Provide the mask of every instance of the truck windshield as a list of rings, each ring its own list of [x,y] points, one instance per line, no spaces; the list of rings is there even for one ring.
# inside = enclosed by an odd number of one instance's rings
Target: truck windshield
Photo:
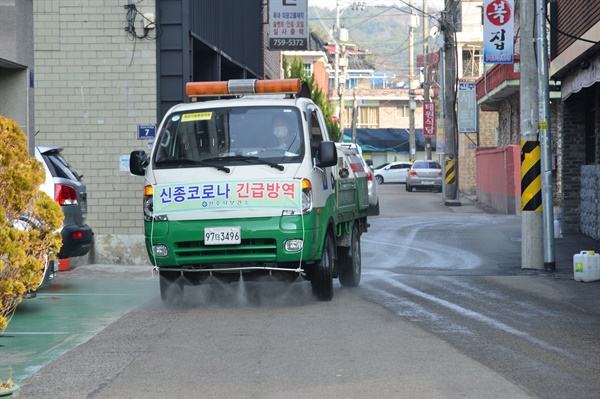
[[[292,163],[301,161],[304,150],[300,112],[294,107],[258,107],[254,106],[205,109],[179,112],[168,115],[167,120],[159,133],[154,150],[154,164],[160,168],[208,166],[213,163],[243,165]],[[249,159],[257,159],[265,162],[249,162]],[[192,161],[209,161],[207,162],[190,162]]]

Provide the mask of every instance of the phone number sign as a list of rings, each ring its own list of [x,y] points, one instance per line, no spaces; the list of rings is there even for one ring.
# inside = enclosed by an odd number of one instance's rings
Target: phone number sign
[[[269,50],[308,50],[308,0],[269,0]]]

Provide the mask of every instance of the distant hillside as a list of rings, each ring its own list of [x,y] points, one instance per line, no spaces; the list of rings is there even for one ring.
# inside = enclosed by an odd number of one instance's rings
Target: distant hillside
[[[339,25],[348,29],[350,38],[348,43],[355,44],[362,50],[368,50],[373,54],[369,59],[375,66],[377,72],[390,72],[395,73],[399,81],[406,81],[409,67],[408,57],[409,53],[408,25],[409,21],[409,14],[408,7],[371,6],[362,11],[355,11],[347,7],[341,12]],[[309,17],[309,24],[327,42],[334,43],[330,33],[335,24],[337,11],[319,7],[309,7],[308,11]],[[415,29],[414,38],[415,70],[416,68],[416,55],[423,54],[423,34],[421,25]]]

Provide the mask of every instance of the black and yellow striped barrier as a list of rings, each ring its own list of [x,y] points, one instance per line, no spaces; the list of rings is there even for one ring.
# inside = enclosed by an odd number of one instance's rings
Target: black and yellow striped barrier
[[[541,171],[541,162],[540,158],[541,154],[539,141],[521,141],[521,207],[522,211],[531,211],[540,212],[542,209],[542,195],[541,190],[542,186]]]
[[[446,160],[445,167],[445,181],[446,185],[456,184],[456,173],[455,162],[455,158],[449,158]]]

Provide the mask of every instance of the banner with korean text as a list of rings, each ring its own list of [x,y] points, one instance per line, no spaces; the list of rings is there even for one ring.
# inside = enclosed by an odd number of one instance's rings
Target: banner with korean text
[[[436,106],[434,102],[423,102],[423,134],[424,138],[436,138]]]
[[[475,82],[470,82],[460,81],[458,85],[457,102],[457,115],[458,133],[472,133],[478,131],[478,112]]]
[[[489,63],[496,63],[511,64],[514,60],[513,56],[514,46],[514,0],[484,0],[484,62]]]
[[[154,187],[153,203],[155,215],[162,215],[167,213],[206,210],[267,208],[290,209],[299,209],[301,205],[301,182],[295,179],[281,180],[265,180],[257,179],[250,181],[230,181],[203,183],[170,184],[158,185]]]

